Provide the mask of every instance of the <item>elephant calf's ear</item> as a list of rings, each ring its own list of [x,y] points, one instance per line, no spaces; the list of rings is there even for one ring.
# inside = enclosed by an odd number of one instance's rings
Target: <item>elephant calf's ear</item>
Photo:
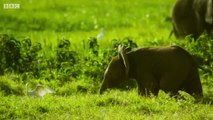
[[[212,25],[213,23],[213,6],[212,2],[213,0],[207,0],[207,7],[206,11],[205,20],[206,22]]]
[[[126,70],[126,75],[128,75],[129,71],[129,63],[127,58],[126,51],[124,47],[124,46],[119,45],[118,48],[118,53],[121,57],[123,61],[124,65],[126,69],[125,72]]]

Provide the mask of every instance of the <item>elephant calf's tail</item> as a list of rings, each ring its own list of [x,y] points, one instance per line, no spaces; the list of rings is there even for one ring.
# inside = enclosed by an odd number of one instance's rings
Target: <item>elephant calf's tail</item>
[[[192,74],[192,78],[188,86],[188,90],[187,90],[189,94],[193,95],[195,98],[199,98],[203,97],[203,92],[200,78],[198,70],[199,69],[195,66],[193,66]]]

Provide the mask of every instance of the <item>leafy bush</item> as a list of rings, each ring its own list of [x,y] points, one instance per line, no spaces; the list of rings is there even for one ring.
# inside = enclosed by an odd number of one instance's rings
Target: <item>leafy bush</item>
[[[65,81],[69,81],[70,76],[74,77],[75,78],[77,77],[80,72],[78,71],[80,70],[76,70],[76,65],[78,62],[78,56],[77,52],[76,52],[72,50],[70,50],[70,45],[71,45],[70,41],[66,39],[61,39],[59,43],[57,49],[56,60],[57,68],[58,72],[62,73],[59,75],[60,80]]]
[[[74,51],[71,51],[70,49],[70,45],[71,45],[70,41],[66,39],[62,39],[59,43],[57,50],[57,57],[58,69],[60,68],[62,63],[64,62],[68,62],[71,64],[69,65],[74,65],[76,62],[76,54],[78,54]]]
[[[3,74],[5,69],[7,70],[11,69],[15,71],[19,71],[20,67],[20,62],[19,61],[21,57],[20,50],[21,52],[20,47],[20,42],[13,37],[9,36],[5,34],[1,34],[3,35],[0,35],[0,53],[1,59],[0,57],[0,62],[1,70],[0,68],[1,72],[0,73]]]
[[[213,60],[213,40],[209,35],[205,34],[201,35],[195,42],[192,37],[188,36],[186,37],[187,41],[188,42],[183,43],[186,49],[194,56],[198,63],[200,69],[201,68],[205,74],[212,74],[213,66],[212,62]]]
[[[55,79],[59,80],[61,84],[64,84],[80,78],[86,79],[94,85],[98,86],[98,85],[102,79],[104,71],[112,57],[117,54],[117,48],[120,44],[134,49],[138,45],[129,38],[120,39],[116,40],[116,39],[112,40],[112,44],[105,50],[100,50],[99,44],[96,38],[92,37],[88,38],[88,39],[82,47],[89,48],[85,50],[86,54],[82,56],[77,52],[71,49],[71,42],[67,39],[61,39],[58,44],[56,50],[56,54],[55,52],[56,57],[52,57],[47,59],[40,52],[42,48],[40,43],[32,43],[31,39],[27,38],[20,41],[11,36],[4,34],[6,35],[1,35],[1,40],[0,38],[1,44],[0,49],[1,53],[0,53],[2,57],[0,58],[1,62],[0,68],[1,70],[1,74],[4,74],[4,72],[13,72],[22,74],[23,81],[28,81],[26,80],[31,79],[34,77],[39,78],[43,78],[47,80]],[[78,85],[78,89],[81,91],[84,87]],[[127,83],[132,86],[135,86],[135,83]],[[123,88],[132,88],[130,87],[126,87],[126,83]]]
[[[30,39],[25,39],[22,41],[20,41],[6,34],[2,34],[1,36],[0,34],[0,57],[1,55],[0,62],[1,74],[4,74],[5,71],[11,72],[13,71],[19,73],[27,72],[31,72],[35,73],[38,72],[39,67],[38,65],[41,60],[40,59],[38,56],[39,53],[38,52],[42,49],[40,43],[38,43],[34,45],[32,44]]]
[[[42,62],[44,62],[42,57],[40,56],[39,55],[39,51],[42,50],[41,44],[39,43],[32,44],[31,41],[32,40],[28,38],[21,41],[21,57],[20,59],[21,67],[19,72],[31,72],[35,75],[33,76],[39,77],[40,75],[40,70],[42,69]],[[44,66],[43,66],[44,69],[46,67]]]

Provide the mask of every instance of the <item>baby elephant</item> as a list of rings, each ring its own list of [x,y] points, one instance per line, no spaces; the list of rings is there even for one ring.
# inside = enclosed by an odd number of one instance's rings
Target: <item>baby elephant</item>
[[[186,92],[195,97],[199,97],[203,96],[201,83],[198,71],[198,68],[195,61],[191,55],[186,51],[180,47],[176,46],[163,47],[155,48],[150,47],[144,48],[140,48],[130,51],[119,45],[118,50],[118,56],[113,57],[106,70],[104,74],[104,79],[100,91],[100,95],[108,88],[117,88],[121,83],[126,81],[130,79],[135,79],[137,83],[138,87],[138,93],[141,95],[150,95],[150,93],[157,95],[160,89],[166,92],[168,92],[172,95],[177,95],[179,90],[182,90]]]

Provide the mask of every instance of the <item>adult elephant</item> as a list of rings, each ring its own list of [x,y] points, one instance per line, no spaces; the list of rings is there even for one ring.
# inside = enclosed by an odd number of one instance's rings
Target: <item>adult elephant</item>
[[[177,0],[173,8],[172,14],[173,30],[174,33],[177,38],[183,38],[188,35],[191,35],[196,39],[205,31],[210,34],[213,29],[213,0]]]

